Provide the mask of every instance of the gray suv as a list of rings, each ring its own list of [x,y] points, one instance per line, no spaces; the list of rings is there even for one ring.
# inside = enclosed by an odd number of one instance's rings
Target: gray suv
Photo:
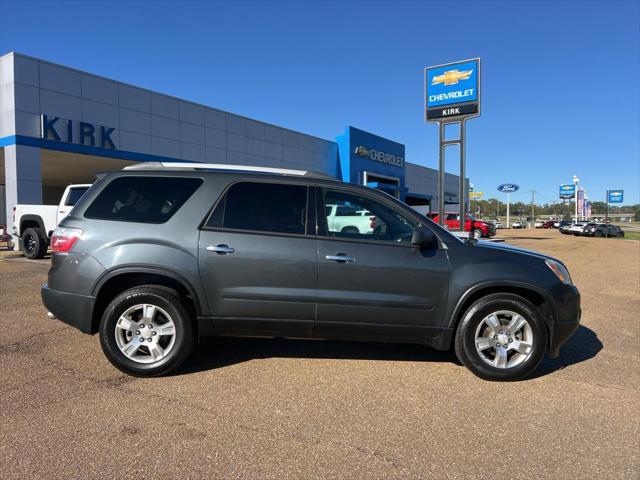
[[[580,297],[563,262],[538,253],[485,241],[461,240],[391,196],[366,187],[342,183],[325,175],[293,170],[201,164],[143,164],[103,175],[83,196],[52,236],[52,265],[41,295],[50,315],[89,334],[99,333],[103,351],[114,367],[136,376],[159,376],[173,371],[189,357],[200,335],[288,337],[418,343],[443,350],[453,348],[460,361],[479,377],[492,380],[517,380],[534,372],[546,353],[554,356],[580,323]],[[354,218],[338,223],[327,215],[367,216],[358,220],[358,228],[346,228]]]

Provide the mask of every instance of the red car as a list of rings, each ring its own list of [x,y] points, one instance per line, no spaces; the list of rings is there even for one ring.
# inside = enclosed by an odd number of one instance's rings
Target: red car
[[[468,232],[473,231],[475,238],[490,238],[496,234],[496,229],[495,225],[475,219],[472,215],[467,215],[464,227],[464,231]],[[460,226],[459,219],[459,214],[453,213],[447,213],[444,223],[449,230],[459,230]],[[433,212],[426,215],[436,223],[439,223],[439,215],[437,212]]]

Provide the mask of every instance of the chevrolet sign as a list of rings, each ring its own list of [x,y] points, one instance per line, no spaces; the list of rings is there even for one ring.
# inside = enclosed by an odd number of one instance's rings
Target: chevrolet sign
[[[362,146],[356,146],[354,154],[361,157],[367,157],[372,160],[400,167],[403,167],[404,163],[404,158],[402,157],[372,149]]]
[[[480,58],[465,61],[425,68],[425,121],[441,121],[442,119],[478,116],[480,112],[480,96],[479,92],[480,66]]]

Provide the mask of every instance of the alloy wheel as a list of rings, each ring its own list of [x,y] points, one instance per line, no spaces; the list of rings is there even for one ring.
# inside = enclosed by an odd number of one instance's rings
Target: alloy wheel
[[[521,364],[530,357],[534,343],[533,332],[530,324],[523,316],[509,310],[500,310],[487,315],[480,323],[476,330],[474,339],[477,353],[484,362],[496,368],[503,369],[511,368]]]
[[[155,363],[166,357],[171,351],[175,343],[176,335],[176,329],[174,321],[164,309],[152,304],[139,304],[128,308],[119,318],[115,326],[115,338],[117,346],[123,355],[135,362],[145,364]]]

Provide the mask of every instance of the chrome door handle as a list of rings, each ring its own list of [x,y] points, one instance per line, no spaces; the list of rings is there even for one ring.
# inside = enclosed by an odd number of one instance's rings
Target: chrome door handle
[[[235,252],[235,249],[224,244],[219,244],[221,245],[214,246],[210,245],[206,247],[206,250],[211,252],[215,252],[219,254],[220,255],[230,254]]]
[[[332,255],[326,255],[325,259],[329,260],[334,261],[341,263],[348,263],[355,262],[355,258],[352,257],[341,253],[342,254]]]

